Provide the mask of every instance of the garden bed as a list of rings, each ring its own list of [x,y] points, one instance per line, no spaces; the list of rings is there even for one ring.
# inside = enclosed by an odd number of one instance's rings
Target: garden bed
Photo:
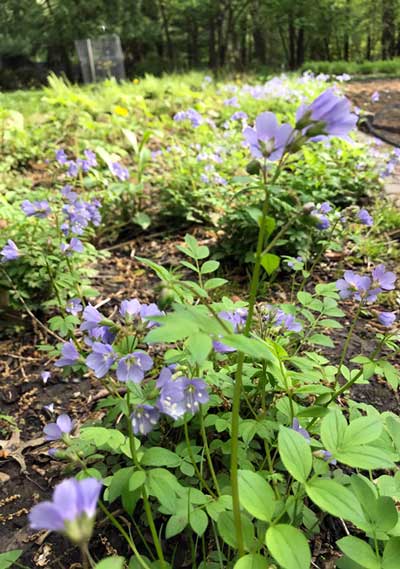
[[[380,321],[380,313],[396,310],[398,303],[391,271],[396,269],[398,213],[381,197],[380,176],[395,157],[377,153],[372,158],[360,142],[352,146],[334,140],[329,147],[305,142],[300,155],[293,150],[269,196],[269,217],[261,213],[257,163],[249,164],[249,149],[243,148],[241,128],[230,116],[238,108],[249,113],[249,124],[264,107],[293,122],[293,97],[311,99],[326,87],[308,76],[298,79],[276,78],[264,86],[248,83],[210,85],[211,80],[191,76],[186,82],[148,78],[139,89],[106,84],[102,98],[95,90],[80,90],[57,83],[47,90],[43,114],[49,106],[61,132],[44,142],[31,127],[3,142],[5,199],[0,222],[22,251],[21,260],[9,244],[1,318],[7,329],[0,344],[1,410],[0,551],[23,549],[19,562],[30,567],[82,567],[79,549],[57,534],[29,529],[27,516],[32,507],[51,496],[53,487],[66,477],[91,475],[104,480],[107,511],[127,527],[140,551],[129,561],[129,569],[140,567],[140,556],[153,556],[158,542],[140,503],[136,506],[124,476],[141,474],[132,431],[126,436],[125,407],[133,413],[164,388],[155,380],[164,361],[181,369],[208,391],[193,403],[195,410],[207,409],[204,426],[196,413],[185,413],[185,437],[181,414],[162,405],[164,416],[154,431],[135,431],[145,457],[146,477],[164,474],[164,484],[149,483],[152,509],[170,567],[222,568],[242,567],[236,557],[235,531],[218,516],[233,520],[230,508],[214,511],[215,492],[230,501],[230,424],[241,354],[244,359],[239,445],[240,471],[276,501],[276,511],[258,511],[251,493],[241,505],[243,522],[268,535],[256,547],[244,544],[257,569],[274,560],[285,569],[309,569],[308,555],[317,568],[350,567],[341,556],[349,533],[366,544],[371,530],[348,510],[324,508],[312,492],[312,480],[332,482],[349,493],[350,481],[366,468],[382,487],[398,460],[395,434],[399,407],[397,362],[390,356],[397,340],[395,329]],[[374,456],[363,462],[327,443],[328,437],[318,425],[336,413],[350,430],[357,421],[378,421],[385,434],[368,436],[377,446],[360,445]],[[134,350],[148,349],[154,366],[147,383],[103,378],[98,360],[89,366],[97,344],[119,351],[118,367]],[[95,562],[110,556],[130,557],[132,550],[107,518],[99,511],[90,550]],[[257,257],[255,246],[259,226],[267,228],[273,246],[264,255],[251,338],[246,336],[243,310],[249,297],[248,278]],[[81,294],[101,311],[97,324],[113,338],[93,343],[86,307],[83,316],[65,311],[66,302]],[[275,524],[299,539],[303,558],[286,560],[272,538]],[[43,429],[63,413],[74,420],[74,435],[54,444],[44,440]],[[188,502],[193,519],[176,532],[170,523],[181,524],[171,506],[171,493],[178,502],[193,491],[197,503]],[[368,111],[369,88],[345,87],[354,101]],[[125,307],[133,313],[124,314],[122,301],[136,298],[162,326],[138,316],[136,303]],[[277,430],[301,450],[296,464],[276,437]],[[397,544],[392,525],[374,542],[380,556],[388,540]],[[67,344],[79,352],[70,365],[58,364]],[[108,431],[125,442],[111,448],[98,439]],[[63,237],[60,220],[81,239],[84,247]],[[345,271],[357,273],[355,289],[339,280]],[[385,83],[380,89],[382,104],[394,96]],[[378,297],[366,275],[383,281]],[[264,430],[247,431],[255,421],[265,421]],[[379,347],[381,359],[375,363],[367,358]],[[280,514],[277,494],[289,498]],[[152,305],[155,301],[167,314],[164,321]],[[57,461],[48,452],[50,447],[62,449]],[[79,200],[65,184],[79,188]],[[85,148],[76,149],[81,137],[85,137]],[[158,339],[165,325],[167,340]],[[136,120],[136,134],[127,128]],[[85,219],[76,223],[77,210]],[[100,206],[104,221],[97,221]],[[387,264],[382,276],[377,267]]]

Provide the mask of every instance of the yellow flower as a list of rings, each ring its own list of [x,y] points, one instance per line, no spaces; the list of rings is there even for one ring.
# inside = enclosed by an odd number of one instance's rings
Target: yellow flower
[[[128,109],[125,108],[119,105],[114,108],[114,113],[120,116],[125,117],[128,115]]]
[[[135,85],[139,83],[139,79],[138,78],[134,78],[132,81]]]

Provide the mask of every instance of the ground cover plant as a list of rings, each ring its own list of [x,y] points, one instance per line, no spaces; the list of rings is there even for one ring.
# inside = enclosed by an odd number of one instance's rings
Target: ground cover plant
[[[394,307],[396,275],[383,261],[381,240],[365,245],[381,219],[390,227],[388,206],[373,211],[364,203],[398,158],[396,152],[386,156],[351,139],[358,118],[350,103],[337,89],[309,75],[295,78],[279,77],[259,86],[250,80],[214,85],[212,78],[189,77],[186,84],[148,78],[142,86],[108,84],[83,91],[55,79],[45,93],[51,116],[44,130],[48,136],[23,157],[27,177],[37,153],[44,152],[49,179],[32,190],[26,183],[2,199],[1,285],[11,298],[6,307],[22,307],[50,333],[51,341],[38,346],[54,367],[41,370],[44,383],[59,369],[65,382],[92,376],[104,391],[94,415],[78,426],[65,409],[42,429],[52,457],[65,471],[47,500],[34,504],[28,516],[31,530],[59,532],[80,550],[81,566],[99,569],[153,567],[308,569],[314,561],[312,545],[328,520],[337,520],[343,529],[335,545],[342,554],[335,565],[343,569],[374,568],[395,569],[400,551],[400,523],[397,509],[400,418],[394,412],[382,411],[353,397],[352,388],[364,389],[377,376],[395,392],[400,378],[395,364],[400,345]],[[120,298],[111,310],[103,310],[90,283],[96,261],[105,258],[101,246],[153,228],[159,230],[190,221],[213,228],[217,235],[213,251],[189,231],[177,247],[180,261],[171,267],[139,255],[135,259],[161,282],[156,304],[139,297]],[[350,244],[356,259],[363,246],[370,263],[354,260],[357,267],[337,266],[328,282],[318,282],[321,262]],[[2,152],[9,156],[2,183],[7,186],[19,174],[22,161],[10,152],[18,146],[19,129],[10,121]],[[250,285],[242,288],[240,297],[231,294],[224,268],[227,258],[241,259],[250,274]],[[117,549],[101,561],[94,545],[100,516],[113,535],[120,535]],[[365,349],[351,349],[357,327],[367,319],[377,324],[377,333]],[[274,297],[273,284],[281,278],[290,281],[283,303]],[[13,550],[0,557],[5,568],[20,563],[21,550]],[[352,303],[350,322],[344,309]],[[29,129],[23,136],[36,137]]]

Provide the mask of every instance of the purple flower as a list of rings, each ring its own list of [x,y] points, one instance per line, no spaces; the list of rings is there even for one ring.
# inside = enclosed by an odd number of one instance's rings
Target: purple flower
[[[373,218],[365,208],[361,208],[358,213],[358,218],[361,224],[371,227],[373,224]]]
[[[131,319],[134,317],[138,316],[140,314],[141,306],[140,302],[136,299],[132,299],[130,300],[123,300],[121,303],[119,312],[124,318],[128,318]]]
[[[194,109],[191,108],[186,111],[180,111],[174,115],[173,120],[177,122],[180,122],[185,120],[189,120],[192,124],[192,126],[196,128],[202,124],[203,122],[203,117]]]
[[[145,372],[149,370],[153,367],[153,359],[144,352],[137,351],[123,357],[119,360],[116,373],[118,380],[123,381],[121,382],[131,381],[135,383],[140,383],[144,378]]]
[[[31,217],[32,216],[40,218],[45,218],[51,213],[51,209],[49,205],[48,201],[44,200],[32,202],[28,200],[24,200],[21,204],[21,208],[27,217]]]
[[[396,314],[393,312],[382,312],[378,314],[378,319],[379,323],[385,327],[391,327],[395,321],[396,319]]]
[[[85,308],[83,312],[83,321],[80,327],[81,330],[84,331],[86,330],[90,331],[98,326],[104,319],[103,315],[93,306],[89,303]]]
[[[153,317],[163,316],[165,313],[159,310],[158,306],[154,303],[148,304],[150,305],[144,304],[141,305],[140,313],[140,317],[147,322],[147,327],[151,327],[159,324],[158,322],[150,320]]]
[[[342,299],[347,299],[357,295],[358,299],[365,296],[367,292],[371,286],[371,278],[364,276],[360,276],[353,271],[349,270],[344,272],[343,279],[339,279],[336,283],[336,286],[339,291],[339,294]]]
[[[209,400],[209,396],[206,383],[200,379],[190,379],[186,377],[182,378],[183,382],[184,404],[187,411],[192,413],[196,413],[199,409],[201,404],[205,403]]]
[[[157,402],[157,406],[160,411],[170,416],[175,420],[183,416],[185,412],[184,387],[183,378],[172,379],[172,372],[168,379],[167,372],[164,372],[164,377],[162,378],[162,371],[156,385],[160,388],[160,396]]]
[[[299,422],[297,418],[294,418],[293,421],[292,425],[292,429],[297,432],[307,440],[307,442],[310,442],[311,438],[311,437],[307,430],[301,427]]]
[[[64,434],[68,434],[72,431],[73,425],[71,418],[66,414],[61,414],[57,419],[55,423],[50,423],[45,426],[43,431],[45,435],[45,441],[54,441],[58,440],[62,438]]]
[[[108,372],[116,359],[116,355],[111,345],[107,344],[103,344],[99,342],[94,342],[92,348],[92,352],[86,359],[86,363],[89,368],[93,370],[96,377],[101,378],[105,376]]]
[[[79,163],[71,160],[66,163],[68,165],[67,174],[72,177],[76,177],[78,175],[79,171]]]
[[[103,343],[110,344],[114,341],[115,337],[115,333],[107,326],[97,326],[92,328],[88,332],[88,336],[86,336],[84,340],[86,345],[92,347],[95,342],[98,341]]]
[[[2,257],[1,261],[4,262],[11,261],[17,259],[20,255],[20,253],[14,241],[10,239],[9,238],[6,245],[1,249],[0,254]]]
[[[72,366],[79,362],[80,355],[75,346],[72,340],[67,341],[69,342],[64,343],[62,347],[61,352],[62,357],[56,361],[54,365],[58,367]]]
[[[86,163],[87,163],[89,167],[96,167],[97,165],[96,154],[91,150],[87,149],[83,151],[86,159]]]
[[[301,268],[296,266],[299,263],[303,264],[303,258],[300,256],[299,256],[295,258],[295,259],[287,261],[287,266],[292,269]]]
[[[387,291],[394,290],[395,286],[396,277],[395,273],[386,270],[384,265],[380,263],[372,272],[372,274],[374,285],[383,289]]]
[[[328,203],[330,202],[324,202],[320,204],[318,208],[319,210],[322,214],[326,214],[332,211],[332,206]]]
[[[84,246],[81,240],[75,237],[72,237],[69,243],[61,243],[60,248],[62,253],[64,253],[69,256],[74,252],[80,253],[84,251]]]
[[[96,510],[97,501],[99,497],[102,485],[101,482],[94,478],[87,478],[82,480],[68,479],[63,481],[55,487],[52,501],[45,501],[33,507],[29,515],[29,520],[31,528],[36,530],[45,529],[51,531],[58,531],[66,534],[73,543],[87,543],[91,536]]]
[[[75,316],[77,316],[83,309],[80,298],[72,298],[67,301],[65,311]]]
[[[329,463],[330,464],[335,465],[337,464],[337,460],[333,458],[333,456],[331,452],[325,449],[321,451],[321,454],[324,461]]]
[[[374,302],[377,298],[378,294],[382,292],[382,288],[379,288],[376,284],[372,282],[371,278],[367,276],[362,276],[357,274],[353,271],[344,271],[344,279],[340,279],[336,282],[336,286],[339,291],[339,295],[343,299],[353,298],[358,301],[365,300],[368,302]]]
[[[63,197],[67,200],[71,202],[75,202],[78,197],[78,193],[74,192],[71,185],[67,184],[61,189],[61,193]]]
[[[62,165],[66,164],[66,163],[68,159],[64,150],[65,149],[58,149],[55,153],[55,157],[57,162]]]
[[[48,380],[51,376],[51,373],[47,371],[42,371],[41,374],[40,373],[44,385],[46,385],[48,381]]]
[[[235,333],[238,329],[239,328],[245,325],[247,317],[247,309],[239,309],[233,312],[221,311],[218,315],[221,319],[231,324]],[[232,347],[228,346],[222,342],[218,340],[213,340],[213,346],[214,350],[218,353],[228,353],[236,351],[236,349]]]
[[[117,177],[120,181],[124,181],[128,180],[130,176],[129,173],[128,169],[117,162],[113,162],[109,167],[112,174]]]
[[[223,105],[226,106],[238,107],[240,106],[238,100],[239,99],[235,96],[234,96],[223,101]]]
[[[302,134],[315,141],[321,140],[327,136],[335,136],[347,139],[349,133],[355,126],[357,122],[357,116],[351,112],[350,101],[346,98],[337,96],[333,89],[328,89],[314,100],[309,106],[301,105],[297,111],[296,116],[296,128],[302,131]]]
[[[291,314],[284,313],[281,309],[277,309],[275,316],[274,323],[273,321],[274,326],[281,327],[286,330],[290,332],[300,332],[303,327],[301,323],[295,320],[295,317]]]
[[[379,101],[380,97],[380,95],[378,91],[374,91],[371,96],[371,102],[375,103]]]
[[[240,120],[247,120],[248,116],[246,112],[242,111],[237,111],[231,115],[231,120],[235,121]]]
[[[135,409],[131,415],[131,421],[134,434],[139,434],[144,435],[149,433],[157,423],[159,419],[160,415],[159,411],[156,407],[149,405],[138,405]]]
[[[250,148],[251,155],[256,158],[267,158],[272,161],[278,160],[282,157],[294,131],[290,124],[286,123],[279,125],[276,116],[270,112],[264,112],[257,117],[255,123],[255,127],[246,127],[243,131],[245,142]]]

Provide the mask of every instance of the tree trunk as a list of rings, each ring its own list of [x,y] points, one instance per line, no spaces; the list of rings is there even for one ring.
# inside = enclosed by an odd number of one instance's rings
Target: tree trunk
[[[265,29],[265,25],[261,18],[259,0],[253,0],[251,6],[252,28],[252,33],[254,48],[254,54],[256,59],[262,64],[266,64],[267,62],[266,50]]]
[[[159,0],[159,4],[162,22],[162,26],[164,31],[167,47],[167,54],[170,64],[173,65],[174,63],[174,53],[173,44],[171,38],[168,19],[165,8],[164,2],[163,0]]]

